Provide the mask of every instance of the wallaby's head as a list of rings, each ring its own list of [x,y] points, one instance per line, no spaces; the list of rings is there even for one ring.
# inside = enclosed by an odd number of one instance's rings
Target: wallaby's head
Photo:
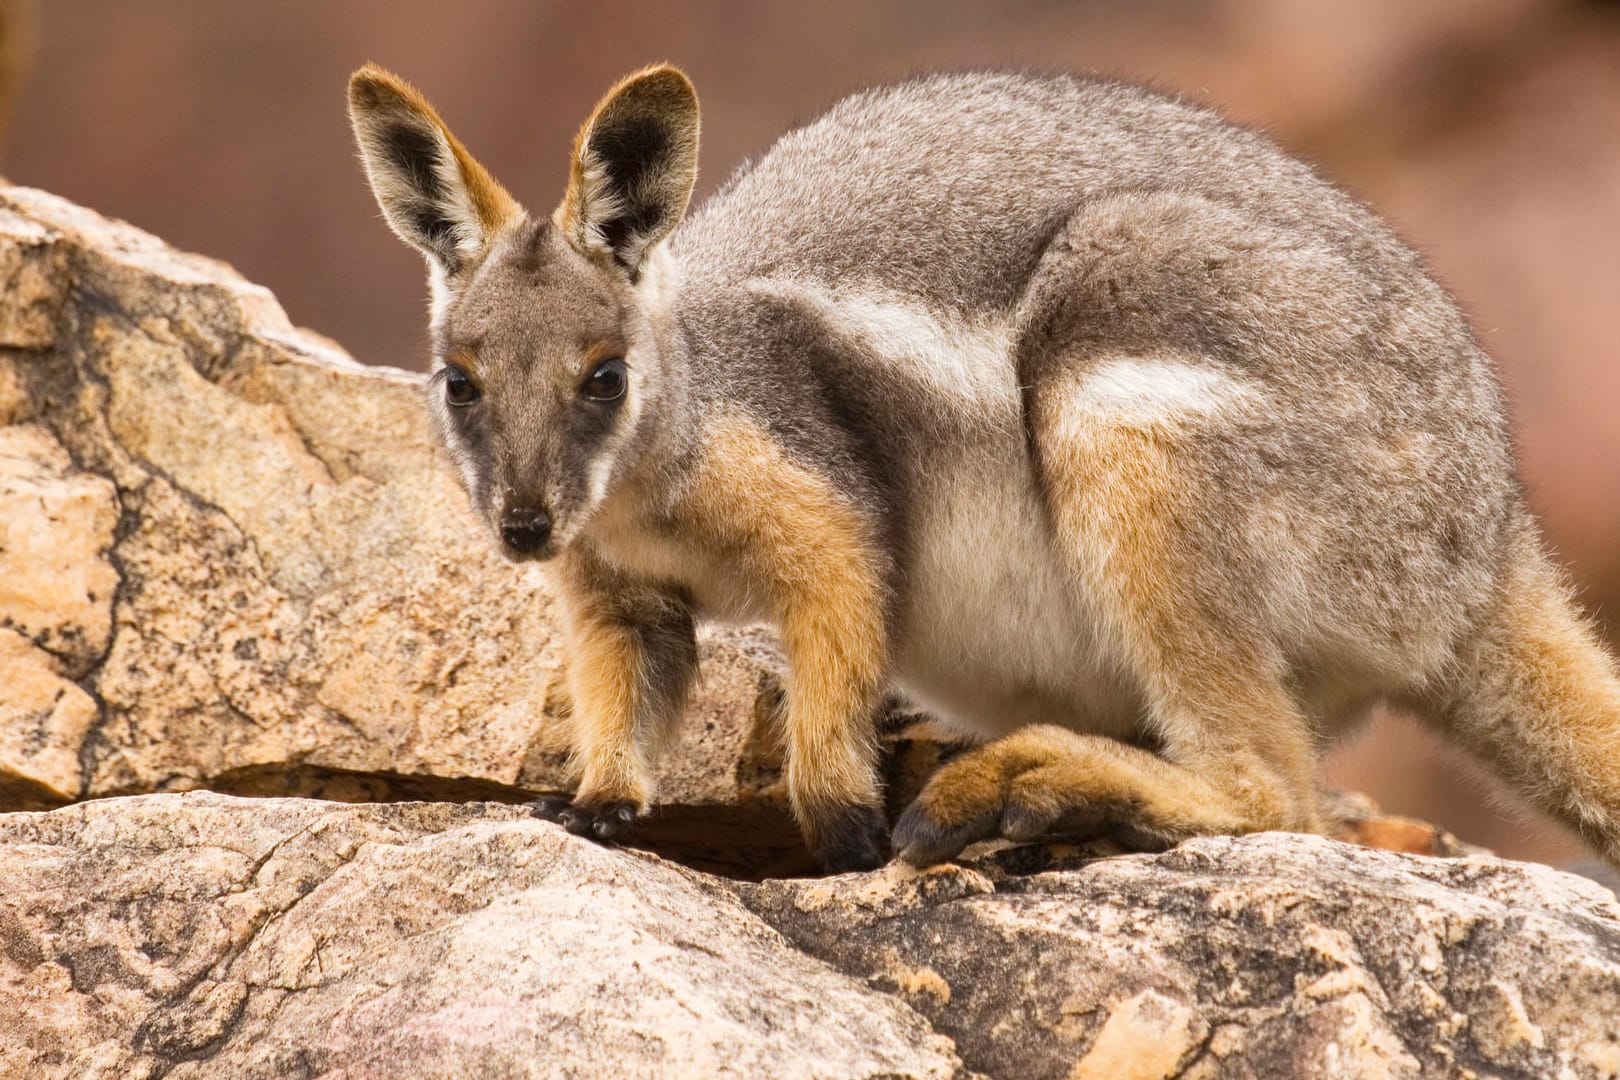
[[[470,499],[512,558],[547,558],[571,541],[635,459],[674,375],[660,351],[657,314],[671,282],[662,243],[685,212],[696,174],[698,107],[690,81],[676,68],[659,65],[628,77],[606,94],[576,137],[565,195],[550,218],[533,218],[473,159],[424,98],[398,77],[369,64],[352,77],[349,88],[350,117],[372,189],[391,228],[427,258],[432,298],[433,370],[428,396],[440,435],[461,471]]]

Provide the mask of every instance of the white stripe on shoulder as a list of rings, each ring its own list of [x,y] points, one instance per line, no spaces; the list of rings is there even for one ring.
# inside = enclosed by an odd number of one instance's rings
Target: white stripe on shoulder
[[[752,281],[749,288],[814,309],[828,326],[866,345],[880,361],[947,398],[984,405],[1018,405],[1018,388],[1011,358],[1013,327],[1010,319],[977,318],[922,303],[916,299],[867,289],[830,287],[819,283],[777,278]]]
[[[1211,364],[1164,357],[1116,357],[1103,361],[1074,380],[1072,392],[1066,403],[1069,407],[1094,419],[1138,426],[1155,426],[1190,419],[1213,416],[1232,407],[1256,403],[1262,398],[1259,391]]]

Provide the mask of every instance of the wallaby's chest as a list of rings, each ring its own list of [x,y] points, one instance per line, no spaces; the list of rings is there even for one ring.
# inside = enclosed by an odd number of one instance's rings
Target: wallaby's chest
[[[927,470],[918,470],[909,487],[915,502],[906,509],[910,527],[898,569],[892,616],[891,668],[894,684],[919,704],[967,732],[990,738],[1029,723],[1051,723],[1126,737],[1134,737],[1141,706],[1136,692],[1117,678],[1099,622],[1048,525],[1038,481],[1020,437],[991,428],[941,449]],[[663,521],[620,522],[594,539],[599,551],[623,571],[680,588],[705,620],[780,624],[779,597],[763,569],[772,560],[746,548],[747,536],[728,541]],[[814,522],[805,522],[801,542],[815,548]],[[735,499],[747,500],[751,493],[737,490]]]
[[[1039,481],[1018,428],[984,430],[973,443],[939,455],[932,467],[915,475],[909,556],[895,649],[895,682],[918,704],[973,734],[992,738],[1029,723],[1050,723],[1125,737],[1133,737],[1141,706],[1135,691],[1117,678],[1102,625],[1049,525]]]
[[[661,520],[625,516],[604,532],[598,546],[611,561],[637,575],[678,585],[707,619],[780,622],[774,576],[792,576],[804,567],[844,557],[852,526],[875,543],[886,537],[898,547],[877,559],[888,571],[891,670],[895,683],[919,703],[985,737],[1041,721],[1130,737],[1141,711],[1137,694],[1114,677],[1108,644],[1052,529],[1035,463],[1031,459],[1012,352],[1014,328],[1009,321],[975,320],[913,306],[821,291],[795,297],[834,323],[863,360],[871,391],[913,404],[915,415],[891,417],[894,430],[869,433],[891,450],[885,467],[899,471],[900,505],[877,507],[850,496],[836,460],[820,466],[787,455],[762,431],[718,443],[681,512]],[[896,515],[904,528],[892,529],[883,515]]]
[[[774,608],[768,583],[759,580],[738,549],[717,546],[709,538],[671,527],[666,521],[642,521],[623,525],[596,538],[598,552],[617,568],[641,578],[676,588],[689,599],[699,616],[707,620],[737,624],[776,621],[779,614]]]

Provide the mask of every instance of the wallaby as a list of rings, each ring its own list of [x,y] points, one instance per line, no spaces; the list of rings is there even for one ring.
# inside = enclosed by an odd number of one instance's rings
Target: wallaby
[[[620,837],[655,798],[652,764],[694,681],[694,619],[768,621],[788,657],[786,790],[809,843],[830,870],[874,867],[886,857],[874,724],[880,703],[894,691],[984,742],[942,767],[894,826],[893,851],[915,865],[945,860],[982,838],[1106,832],[1150,848],[1200,834],[1319,829],[1314,754],[1384,701],[1415,711],[1484,759],[1529,798],[1620,860],[1620,679],[1547,555],[1518,484],[1501,389],[1458,307],[1384,223],[1261,136],[1186,102],[1105,79],[984,74],[939,75],[854,95],[782,139],[691,214],[700,114],[690,80],[667,64],[635,73],[611,89],[579,130],[561,203],[549,217],[532,217],[478,164],[416,90],[373,65],[352,76],[350,113],[370,183],[392,229],[427,256],[431,283],[432,414],[475,508],[511,558],[551,560],[566,616],[567,670],[583,779],[562,820],[576,834]]]

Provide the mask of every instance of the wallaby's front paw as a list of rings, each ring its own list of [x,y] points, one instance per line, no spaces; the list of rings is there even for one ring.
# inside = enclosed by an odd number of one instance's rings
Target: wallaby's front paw
[[[561,823],[563,812],[569,808],[571,800],[569,796],[562,794],[546,794],[538,797],[526,805],[530,814],[537,819],[553,823]]]
[[[608,841],[621,839],[629,834],[637,813],[637,806],[630,801],[616,800],[594,805],[573,803],[560,810],[558,820],[569,833],[599,841]]]
[[[817,838],[815,849],[827,873],[838,873],[873,870],[887,863],[887,825],[880,809],[859,805],[851,805],[826,813],[815,822],[814,831]]]

